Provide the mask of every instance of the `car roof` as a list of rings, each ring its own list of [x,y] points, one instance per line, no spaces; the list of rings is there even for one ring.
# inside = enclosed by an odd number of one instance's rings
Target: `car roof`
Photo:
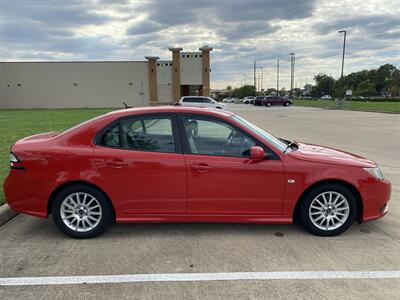
[[[123,109],[110,112],[105,115],[118,115],[118,117],[121,117],[133,115],[147,114],[158,113],[190,113],[212,115],[216,116],[229,117],[235,114],[231,112],[224,110],[211,108],[207,108],[191,107],[177,105],[173,105],[169,106],[144,107]]]

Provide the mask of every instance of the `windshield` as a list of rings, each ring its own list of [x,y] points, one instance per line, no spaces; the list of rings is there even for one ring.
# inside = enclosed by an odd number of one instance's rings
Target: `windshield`
[[[271,144],[281,151],[285,151],[287,144],[260,128],[248,121],[236,115],[232,116],[232,118],[236,121],[243,125],[250,130],[256,133],[263,138],[270,144]]]

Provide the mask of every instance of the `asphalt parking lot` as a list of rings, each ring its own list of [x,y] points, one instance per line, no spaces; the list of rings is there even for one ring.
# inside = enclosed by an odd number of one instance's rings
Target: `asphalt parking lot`
[[[385,175],[394,185],[388,214],[385,218],[365,224],[354,224],[350,230],[338,237],[324,238],[313,236],[294,225],[214,224],[121,224],[113,226],[108,232],[97,238],[89,240],[73,240],[58,232],[51,220],[44,220],[22,215],[0,228],[0,277],[76,276],[99,275],[152,274],[244,272],[336,271],[400,271],[400,265],[400,115],[390,114],[316,109],[297,107],[275,107],[269,108],[230,104],[230,109],[272,133],[290,140],[304,141],[339,148],[365,156],[377,162]],[[186,298],[209,299],[228,298],[290,298],[305,299],[334,298],[351,299],[358,298],[391,299],[400,298],[400,279],[286,279],[268,280],[238,280],[175,282],[164,281],[146,282],[20,286],[0,286],[0,299],[35,299],[39,298],[58,299],[72,297],[76,299],[141,298],[181,299]]]

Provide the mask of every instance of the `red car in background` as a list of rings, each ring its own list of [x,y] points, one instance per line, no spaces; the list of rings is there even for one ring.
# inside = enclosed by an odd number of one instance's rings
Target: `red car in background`
[[[386,214],[392,186],[383,176],[376,164],[369,160],[353,154],[320,146],[292,142],[277,138],[231,112],[219,110],[171,106],[120,110],[100,116],[61,133],[44,133],[19,140],[12,146],[10,156],[10,172],[4,184],[6,199],[11,208],[16,211],[44,218],[52,214],[55,223],[62,232],[76,238],[89,238],[101,234],[112,222],[240,222],[263,223],[291,223],[297,219],[309,232],[323,236],[332,236],[342,233],[350,227],[354,220],[361,222],[380,218]]]
[[[269,107],[275,105],[279,105],[288,106],[292,105],[292,100],[288,98],[277,96],[268,96],[263,99],[262,104],[263,105],[267,107]]]

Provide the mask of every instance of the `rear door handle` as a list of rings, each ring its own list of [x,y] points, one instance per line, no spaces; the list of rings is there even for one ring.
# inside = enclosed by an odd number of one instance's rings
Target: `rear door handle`
[[[194,163],[196,164],[192,164],[191,167],[194,170],[198,172],[204,173],[209,171],[211,168],[208,164],[204,163]]]
[[[129,164],[125,161],[121,159],[108,159],[110,160],[106,160],[106,162],[105,162],[107,166],[114,167],[123,167],[128,165]]]

